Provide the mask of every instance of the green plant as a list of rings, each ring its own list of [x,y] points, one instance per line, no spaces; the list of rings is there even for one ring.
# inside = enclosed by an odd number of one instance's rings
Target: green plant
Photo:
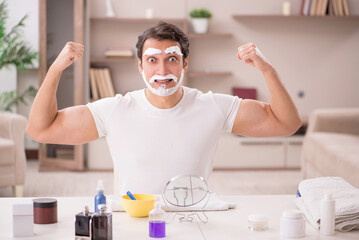
[[[19,70],[26,70],[27,66],[33,65],[33,61],[38,59],[38,53],[32,50],[26,42],[22,38],[22,34],[21,30],[24,25],[24,21],[27,19],[28,15],[26,15],[8,32],[6,32],[6,22],[8,18],[7,6],[5,1],[0,3],[0,70],[7,66],[14,65]],[[2,92],[0,95],[0,111],[12,111],[12,107],[21,103],[27,105],[26,98],[33,97],[35,96],[37,91],[34,87],[30,86],[22,94],[18,95],[16,91]],[[0,83],[5,80],[4,79],[0,79]]]
[[[193,18],[210,18],[212,17],[212,13],[208,10],[204,8],[199,8],[201,9],[194,9],[190,11],[190,17]]]
[[[22,35],[21,28],[24,27],[24,21],[29,17],[26,14],[7,34],[5,28],[8,15],[7,10],[7,6],[4,0],[0,5],[0,65],[0,69],[9,65],[14,65],[20,70],[26,70],[26,66],[33,65],[33,61],[38,58],[38,54],[31,49],[26,42],[22,40]]]
[[[37,88],[36,90],[33,86],[29,86],[22,94],[19,95],[15,92],[17,91],[2,92],[0,95],[0,111],[12,111],[13,106],[20,104],[18,103],[24,103],[22,104],[28,105],[27,101],[25,100],[28,98],[34,98],[37,92]]]

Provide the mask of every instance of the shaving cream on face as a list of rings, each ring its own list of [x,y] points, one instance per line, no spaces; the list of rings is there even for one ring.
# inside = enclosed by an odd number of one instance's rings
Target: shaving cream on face
[[[152,76],[148,83],[143,69],[142,71],[142,76],[147,88],[149,88],[152,93],[159,96],[167,96],[171,95],[177,91],[179,87],[182,83],[184,74],[184,70],[182,69],[179,82],[176,76],[172,74],[168,74],[164,76],[156,75]],[[176,84],[174,87],[167,89],[165,84],[159,85],[161,86],[157,89],[153,88],[150,84],[153,84],[156,79],[161,80],[169,79],[173,79]],[[174,53],[182,57],[183,55],[179,47],[177,46],[172,46],[167,48],[164,52],[166,53],[164,54],[170,54]],[[159,49],[153,48],[147,48],[144,53],[143,56],[148,55],[155,55],[160,54],[163,52]]]
[[[178,55],[182,57],[183,55],[179,47],[177,46],[174,46],[167,48],[165,51],[166,54],[176,53]]]
[[[148,55],[155,55],[160,54],[163,52],[159,49],[153,48],[150,48],[146,49],[143,55],[143,56]]]
[[[157,78],[158,81],[159,80],[163,80],[170,79],[175,80],[173,81],[177,83],[178,80],[176,76],[172,74],[168,74],[164,76],[156,75],[152,76],[150,80],[149,81],[150,84],[153,84]]]
[[[179,47],[177,46],[170,46],[172,47],[168,47],[165,51],[164,50],[165,54],[170,54],[175,53],[180,56],[182,57],[183,55]],[[146,49],[143,55],[143,56],[147,55],[151,56],[149,55],[157,55],[162,53],[163,52],[159,49],[153,48],[150,48]]]
[[[142,71],[142,76],[145,83],[148,89],[150,89],[151,92],[158,96],[163,96],[161,97],[168,96],[169,96],[175,93],[181,85],[183,80],[184,74],[184,70],[182,69],[179,81],[178,81],[174,87],[167,89],[165,84],[159,85],[161,86],[157,89],[153,88],[150,84],[151,83],[147,82],[146,77],[144,73],[144,71]],[[167,79],[169,78],[164,78]]]

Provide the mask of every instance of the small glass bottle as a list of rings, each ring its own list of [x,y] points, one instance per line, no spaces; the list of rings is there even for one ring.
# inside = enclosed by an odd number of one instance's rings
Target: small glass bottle
[[[97,193],[96,194],[94,200],[94,205],[95,213],[99,212],[98,211],[98,205],[101,204],[106,204],[106,196],[104,195],[104,191],[103,180],[98,180],[98,184],[96,190]]]
[[[166,224],[165,211],[161,209],[159,198],[157,197],[154,204],[154,208],[150,211],[149,216],[149,236],[153,238],[161,238],[166,236]]]
[[[84,211],[77,214],[76,213],[75,220],[75,239],[86,239],[83,237],[88,237],[89,240],[90,234],[90,220],[93,214],[94,213],[90,213],[89,210],[88,206],[85,206],[85,207]]]
[[[102,204],[99,204],[98,207],[99,212],[93,215],[91,220],[91,224],[92,240],[112,240],[112,214],[110,213],[106,213],[106,205]]]

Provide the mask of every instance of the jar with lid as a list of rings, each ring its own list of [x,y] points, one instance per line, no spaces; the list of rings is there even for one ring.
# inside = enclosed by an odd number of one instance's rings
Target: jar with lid
[[[293,209],[291,210],[287,210],[283,212],[281,217],[280,220],[280,236],[290,238],[295,238],[304,237],[305,235],[306,227],[306,223],[303,212],[299,210]]]

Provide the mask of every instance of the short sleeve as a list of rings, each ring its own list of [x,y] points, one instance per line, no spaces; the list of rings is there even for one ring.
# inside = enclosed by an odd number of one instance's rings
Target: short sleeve
[[[215,101],[221,112],[223,116],[224,120],[223,131],[228,133],[232,132],[233,127],[234,123],[242,98],[238,98],[237,96],[233,96],[224,94],[213,94]]]
[[[118,94],[114,97],[106,98],[90,103],[86,105],[89,109],[92,115],[100,138],[106,136],[107,134],[107,124],[117,104],[123,97],[122,95]]]

